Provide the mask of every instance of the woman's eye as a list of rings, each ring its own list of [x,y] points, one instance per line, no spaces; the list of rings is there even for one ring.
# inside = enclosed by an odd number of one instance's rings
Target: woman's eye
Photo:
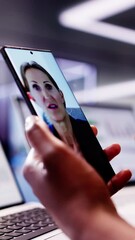
[[[48,84],[45,84],[45,88],[48,90],[52,90],[52,85]]]
[[[33,84],[32,88],[33,86],[33,90],[34,89],[38,91],[42,90],[39,88],[41,87],[36,84]]]

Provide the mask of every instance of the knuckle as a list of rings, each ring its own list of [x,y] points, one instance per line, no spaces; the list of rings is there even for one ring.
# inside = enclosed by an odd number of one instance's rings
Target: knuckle
[[[64,149],[63,144],[59,143],[56,144],[47,146],[44,152],[43,159],[45,164],[47,168],[55,166],[55,163],[61,160],[65,154],[65,147]]]

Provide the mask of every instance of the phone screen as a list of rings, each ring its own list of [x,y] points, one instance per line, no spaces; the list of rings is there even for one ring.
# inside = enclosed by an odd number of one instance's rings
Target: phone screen
[[[70,147],[76,152],[79,153],[93,166],[106,182],[107,182],[114,176],[114,172],[109,162],[91,128],[86,118],[72,92],[68,84],[53,55],[50,51],[29,49],[8,47],[4,47],[1,51],[6,62],[26,102],[30,109],[32,114],[36,114],[40,116],[46,123],[51,132],[58,138],[62,140],[66,144]]]

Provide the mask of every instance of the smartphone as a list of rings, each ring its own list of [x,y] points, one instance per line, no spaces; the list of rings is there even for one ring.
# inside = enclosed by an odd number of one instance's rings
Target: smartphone
[[[56,60],[51,51],[47,50],[33,49],[29,49],[17,47],[6,46],[1,48],[1,52],[2,56],[8,67],[12,75],[14,80],[20,91],[25,101],[28,106],[31,113],[32,114],[40,116],[46,123],[53,134],[62,141],[70,147],[77,153],[77,152],[81,154],[85,159],[88,162],[92,165],[101,176],[107,183],[115,174],[106,156],[92,130],[88,122],[68,84]]]

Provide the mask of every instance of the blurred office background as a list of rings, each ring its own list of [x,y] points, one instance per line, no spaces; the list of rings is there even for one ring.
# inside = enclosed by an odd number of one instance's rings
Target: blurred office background
[[[49,49],[54,53],[56,57],[70,60],[76,62],[70,62],[61,63],[62,68],[68,68],[65,73],[71,82],[74,90],[81,91],[76,94],[79,100],[83,102],[96,101],[119,102],[125,104],[134,104],[135,90],[134,79],[135,81],[135,52],[134,48],[135,44],[135,0],[95,0],[91,1],[77,0],[72,1],[70,0],[59,1],[53,0],[30,0],[26,1],[18,0],[14,0],[10,1],[0,0],[0,45],[13,45],[38,48]],[[95,91],[89,92],[93,87],[99,88],[98,96],[96,100]],[[106,90],[105,95],[103,86],[110,86]],[[81,90],[87,90],[86,94],[82,95]],[[68,75],[70,70],[71,76]],[[118,83],[122,83],[119,87]],[[91,67],[88,69],[88,64]]]
[[[117,172],[124,167],[132,166],[131,167],[135,173],[135,143],[134,139],[135,131],[135,117],[134,113],[135,103],[135,0],[91,0],[87,1],[81,0],[29,0],[25,1],[21,0],[0,0],[0,46],[7,45],[20,46],[29,48],[50,49],[55,56],[64,74],[75,94],[79,102],[82,106],[90,123],[94,123],[100,130],[99,137],[102,147],[115,141],[120,142],[123,146],[123,154],[118,163],[114,161],[114,166]],[[126,162],[130,157],[131,163]],[[121,161],[125,159],[125,164]]]

